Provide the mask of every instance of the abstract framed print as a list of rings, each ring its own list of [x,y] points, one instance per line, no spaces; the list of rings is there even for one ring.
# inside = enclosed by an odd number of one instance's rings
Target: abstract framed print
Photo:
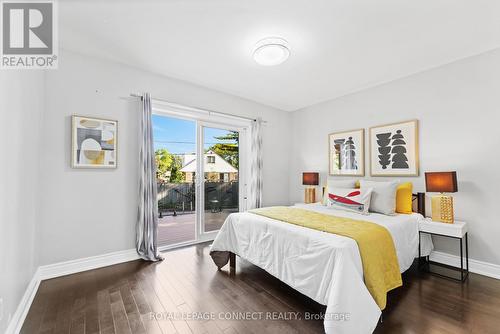
[[[328,142],[329,148],[329,174],[335,176],[364,176],[364,129],[358,129],[349,131],[334,133],[329,134]]]
[[[419,176],[419,158],[418,127],[418,120],[412,120],[404,122],[371,127],[369,135],[370,139],[370,168],[371,176]]]
[[[71,168],[104,168],[108,169],[117,167],[117,135],[118,121],[96,118],[72,115],[72,133],[71,156]]]

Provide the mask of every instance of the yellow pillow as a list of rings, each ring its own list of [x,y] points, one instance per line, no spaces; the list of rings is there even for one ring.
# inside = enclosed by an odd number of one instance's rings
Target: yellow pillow
[[[407,183],[402,183],[398,185],[396,195],[396,212],[404,214],[412,214],[412,182],[405,182]]]
[[[361,181],[357,180],[355,182],[355,187],[356,189],[360,189],[360,182]]]

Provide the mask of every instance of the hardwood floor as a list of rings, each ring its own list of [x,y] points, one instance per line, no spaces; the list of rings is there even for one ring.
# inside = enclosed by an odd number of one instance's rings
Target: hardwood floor
[[[262,270],[238,258],[238,268],[235,277],[230,276],[227,270],[217,271],[208,253],[209,244],[202,244],[164,253],[164,262],[151,264],[140,261],[135,261],[49,280],[42,282],[20,333],[114,333],[118,334],[157,333],[323,333],[322,320],[245,320],[237,321],[223,318],[233,315],[252,317],[243,312],[263,312],[263,318],[281,314],[293,318],[299,312],[302,318],[306,312],[319,315],[325,308],[287,286]],[[411,268],[404,276],[404,286],[390,293],[388,307],[384,312],[383,321],[376,329],[376,333],[500,333],[500,281],[477,275],[471,274],[469,280],[464,284],[420,273]],[[201,320],[190,319],[186,315],[197,315]]]

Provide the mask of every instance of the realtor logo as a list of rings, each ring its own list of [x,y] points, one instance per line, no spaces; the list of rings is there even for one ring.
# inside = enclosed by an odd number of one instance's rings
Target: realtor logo
[[[55,1],[43,1],[25,2],[3,1],[1,5],[2,11],[2,55],[1,68],[28,69],[36,68],[39,69],[48,69],[57,67],[57,46],[56,42],[55,5]]]

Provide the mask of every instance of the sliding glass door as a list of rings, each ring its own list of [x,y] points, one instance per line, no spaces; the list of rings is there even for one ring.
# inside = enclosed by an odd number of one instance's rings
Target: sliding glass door
[[[158,213],[159,217],[158,232],[158,246],[168,246],[196,241],[196,225],[197,221],[196,208],[197,199],[195,179],[197,144],[196,146],[197,126],[196,121],[164,116],[154,114],[153,119],[153,129],[157,170]]]
[[[205,235],[211,235],[219,230],[226,218],[229,214],[240,210],[239,186],[240,144],[240,132],[236,128],[207,126],[204,122],[201,128],[203,144],[203,163],[201,167],[203,175],[201,200],[203,209],[200,230],[202,238]]]
[[[157,112],[153,117],[153,125],[157,170],[159,223],[158,232],[159,245],[162,249],[213,239],[229,214],[242,210],[243,191],[241,167],[245,162],[242,144],[246,140],[244,128],[201,120],[175,117]]]

